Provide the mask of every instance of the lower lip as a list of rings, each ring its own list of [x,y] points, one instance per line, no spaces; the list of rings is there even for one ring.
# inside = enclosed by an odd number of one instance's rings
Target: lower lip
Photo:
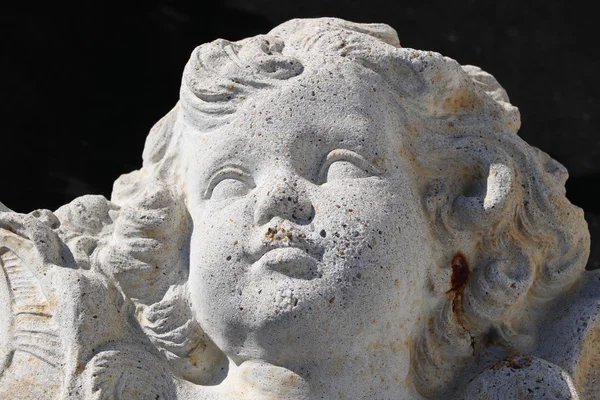
[[[265,269],[277,272],[292,278],[303,279],[307,280],[318,277],[318,263],[316,259],[308,254],[302,249],[289,247],[291,248],[280,248],[272,250],[264,254],[255,264],[260,269]]]

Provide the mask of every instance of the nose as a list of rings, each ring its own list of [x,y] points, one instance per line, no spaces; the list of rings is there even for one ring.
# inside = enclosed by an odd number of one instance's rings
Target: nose
[[[257,202],[254,213],[255,224],[262,225],[268,222],[275,217],[279,217],[293,222],[297,224],[304,225],[310,223],[314,216],[314,208],[300,179],[290,174],[279,174],[268,182],[259,192]]]

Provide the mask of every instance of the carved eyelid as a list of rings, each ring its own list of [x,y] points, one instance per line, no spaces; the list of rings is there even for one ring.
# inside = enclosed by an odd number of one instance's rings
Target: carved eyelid
[[[241,168],[237,166],[225,166],[212,175],[210,179],[206,189],[203,195],[204,199],[210,199],[210,198],[215,187],[222,181],[226,179],[233,179],[237,180],[246,184],[251,188],[256,187],[251,177],[250,173]]]
[[[323,162],[318,175],[317,183],[320,184],[325,183],[328,170],[331,164],[337,161],[346,161],[350,162],[359,168],[365,171],[371,175],[377,175],[381,172],[376,168],[362,156],[353,151],[345,149],[335,149],[327,154]]]

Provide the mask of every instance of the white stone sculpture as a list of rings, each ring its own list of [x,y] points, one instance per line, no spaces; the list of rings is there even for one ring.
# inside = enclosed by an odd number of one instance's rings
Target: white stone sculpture
[[[184,71],[180,102],[149,132],[140,169],[117,179],[110,202],[101,196],[83,196],[53,212],[41,209],[25,216],[0,207],[0,398],[25,399],[551,399],[599,398],[600,274],[584,270],[589,250],[589,235],[581,210],[566,201],[564,185],[568,173],[560,164],[518,138],[519,114],[493,76],[474,66],[463,66],[437,53],[401,48],[395,31],[384,24],[359,24],[329,18],[288,21],[266,34],[235,42],[220,39],[196,48]]]

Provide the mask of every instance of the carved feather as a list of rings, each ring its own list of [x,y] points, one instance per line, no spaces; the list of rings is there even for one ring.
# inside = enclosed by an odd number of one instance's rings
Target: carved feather
[[[19,351],[27,353],[55,368],[63,362],[63,351],[57,325],[53,319],[53,306],[49,300],[47,290],[38,275],[45,269],[46,265],[37,252],[35,244],[21,232],[15,233],[10,223],[5,221],[15,219],[16,213],[3,213],[4,217],[0,217],[0,300],[2,304],[0,308],[0,375],[11,366],[11,361],[15,352]]]

